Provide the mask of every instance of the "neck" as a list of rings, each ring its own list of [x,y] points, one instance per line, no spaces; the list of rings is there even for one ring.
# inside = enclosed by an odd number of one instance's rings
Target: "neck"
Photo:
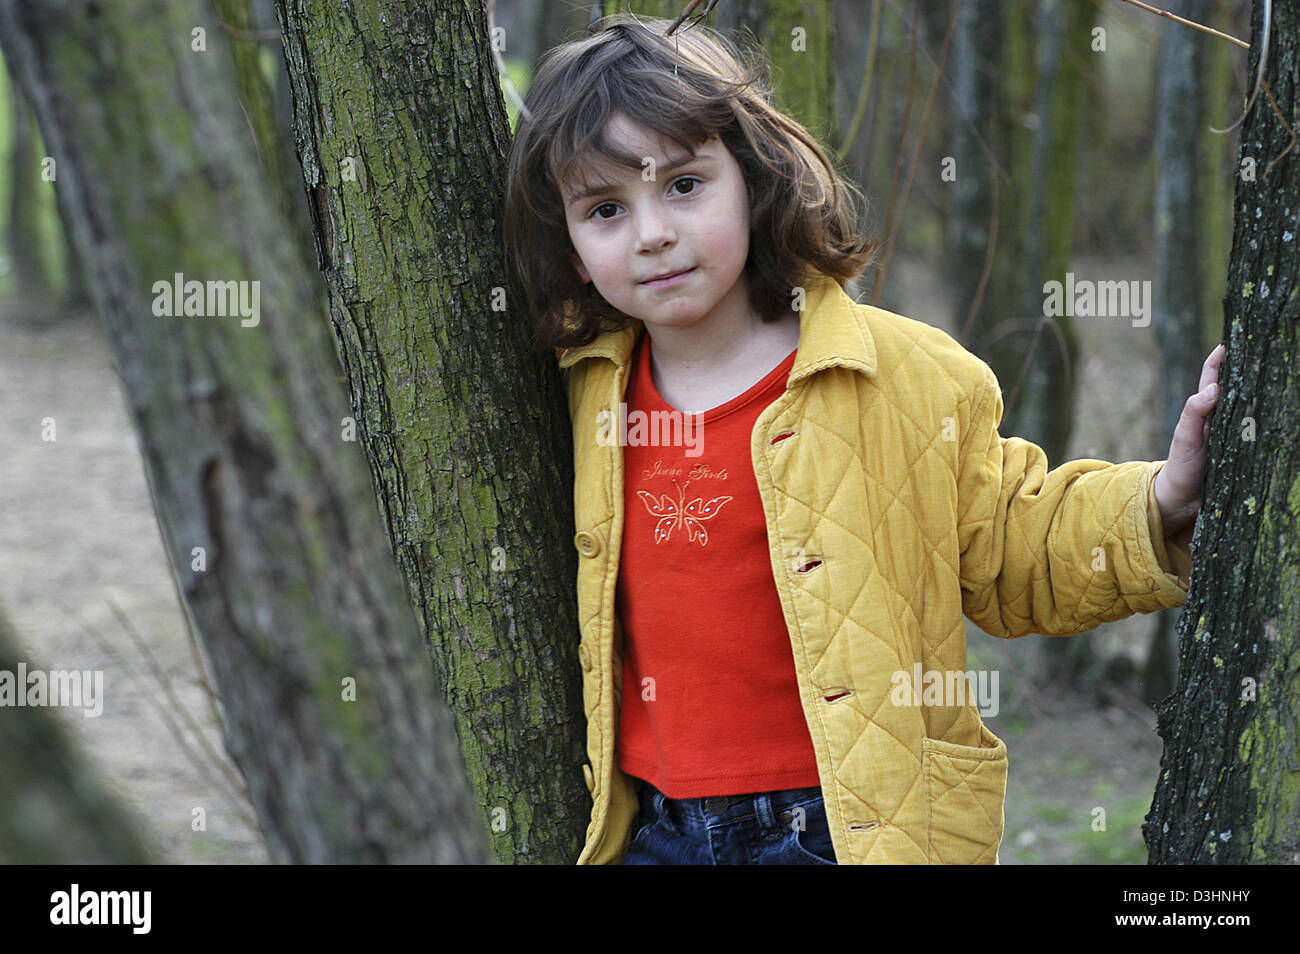
[[[772,322],[764,322],[750,304],[746,284],[740,281],[707,318],[684,327],[645,326],[652,346],[652,364],[659,370],[671,375],[687,375],[722,370],[729,366],[745,364],[755,356],[787,344],[786,353],[797,345],[799,322],[797,312]]]

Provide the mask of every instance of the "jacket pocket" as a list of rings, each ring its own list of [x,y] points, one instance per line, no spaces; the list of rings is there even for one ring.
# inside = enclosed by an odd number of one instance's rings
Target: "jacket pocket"
[[[928,860],[933,864],[998,864],[997,852],[1004,831],[1004,804],[1009,763],[1005,743],[981,723],[980,734],[982,745],[972,746],[928,737],[923,739],[922,777],[925,785]]]

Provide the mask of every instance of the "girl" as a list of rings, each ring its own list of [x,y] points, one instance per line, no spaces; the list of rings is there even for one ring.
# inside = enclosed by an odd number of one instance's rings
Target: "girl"
[[[876,246],[855,234],[857,192],[839,176],[812,135],[771,106],[760,65],[743,67],[727,41],[698,26],[666,37],[667,21],[617,17],[596,35],[551,51],[532,83],[511,153],[505,228],[510,257],[543,347],[557,348],[573,424],[578,593],[592,816],[578,863],[997,863],[1008,757],[967,693],[964,614],[992,635],[1074,634],[1131,614],[1183,604],[1221,346],[1205,362],[1201,392],[1189,399],[1166,462],[1073,460],[1051,471],[1039,446],[997,433],[1004,405],[991,369],[939,329],[851,300],[842,286],[871,263]]]

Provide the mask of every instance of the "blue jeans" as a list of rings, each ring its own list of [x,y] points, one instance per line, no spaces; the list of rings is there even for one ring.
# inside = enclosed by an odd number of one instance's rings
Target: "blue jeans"
[[[671,799],[644,780],[639,793],[640,813],[634,822],[632,838],[623,865],[724,865],[747,864],[790,865],[836,865],[821,789],[813,787],[743,795]]]

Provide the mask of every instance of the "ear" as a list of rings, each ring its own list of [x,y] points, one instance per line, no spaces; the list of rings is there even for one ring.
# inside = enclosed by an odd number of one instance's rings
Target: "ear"
[[[590,275],[585,268],[578,254],[575,252],[571,254],[571,261],[581,280],[584,284],[591,281]]]

